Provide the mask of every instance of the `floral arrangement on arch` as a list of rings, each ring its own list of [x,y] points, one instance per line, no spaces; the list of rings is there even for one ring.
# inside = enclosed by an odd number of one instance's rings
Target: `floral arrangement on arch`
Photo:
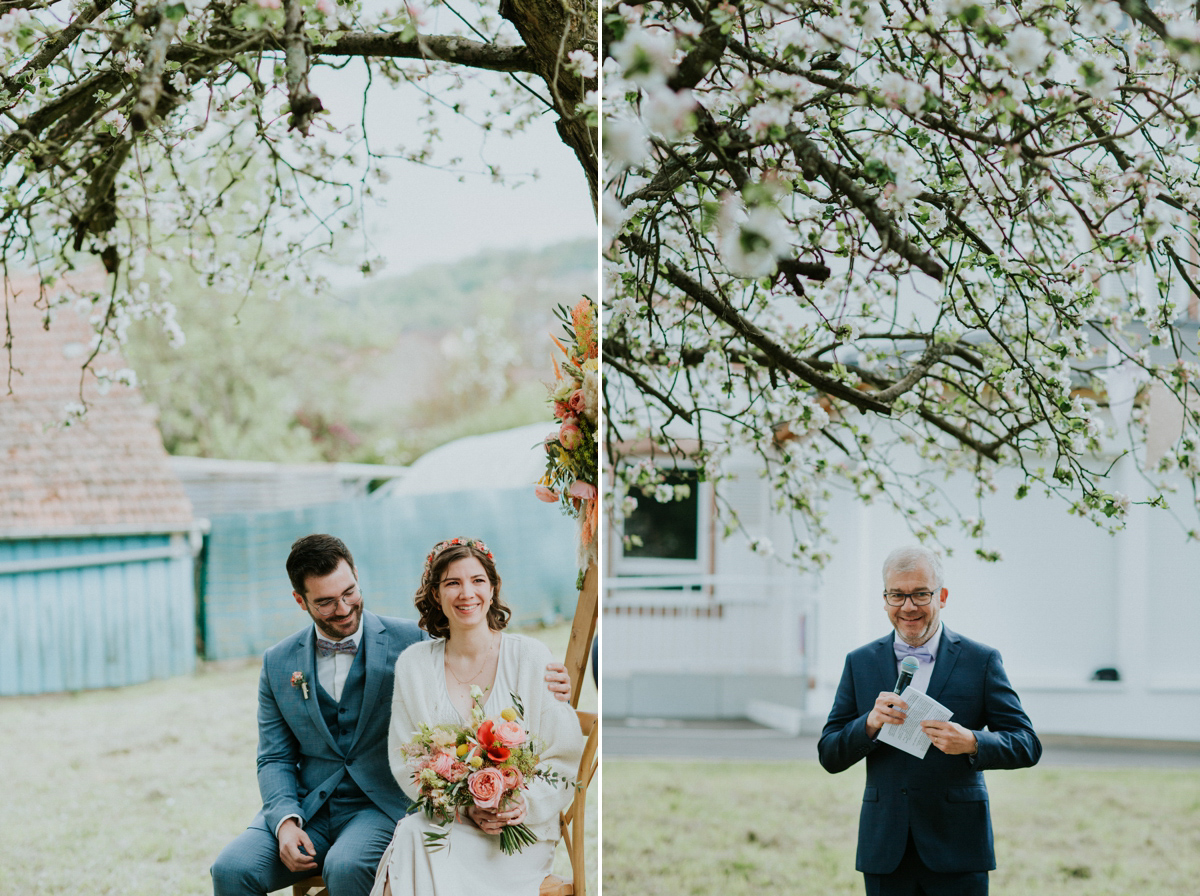
[[[556,785],[567,783],[567,779],[552,770],[539,766],[541,744],[523,726],[524,709],[518,695],[510,694],[513,703],[496,718],[485,718],[483,710],[484,692],[477,686],[471,686],[472,707],[470,725],[443,724],[434,726],[423,724],[412,740],[400,747],[412,772],[419,794],[410,811],[424,810],[429,818],[443,830],[425,832],[426,850],[435,851],[447,845],[450,827],[457,815],[473,805],[488,809],[507,808],[519,792],[527,789],[532,781],[539,778]],[[499,835],[502,850],[509,855],[538,840],[526,824],[504,826]]]
[[[586,296],[569,310],[563,306],[558,307],[557,314],[566,332],[566,342],[551,336],[564,358],[553,360],[555,382],[549,386],[549,399],[559,428],[544,439],[547,458],[546,471],[535,490],[542,501],[560,503],[564,512],[580,521],[580,574],[595,560],[598,513],[598,412],[599,376],[597,313],[596,303]]]

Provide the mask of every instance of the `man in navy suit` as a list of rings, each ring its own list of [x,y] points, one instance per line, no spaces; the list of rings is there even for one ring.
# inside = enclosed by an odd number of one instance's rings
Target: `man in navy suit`
[[[895,632],[849,653],[829,717],[818,743],[819,761],[829,773],[841,772],[866,756],[867,774],[860,819],[856,869],[864,873],[867,896],[982,896],[988,892],[988,872],[996,867],[987,791],[982,772],[986,769],[1030,767],[1040,759],[1041,745],[1006,675],[998,651],[948,630],[938,617],[948,598],[939,557],[924,547],[899,548],[886,558],[883,570],[885,608]],[[921,725],[932,745],[922,759],[875,740],[885,724],[902,724],[907,706],[893,691],[901,658],[915,655],[920,665],[912,685],[952,711],[951,721],[923,721]]]
[[[344,543],[330,535],[310,535],[295,541],[286,565],[296,602],[313,619],[310,625],[265,651],[259,687],[257,776],[264,806],[246,830],[223,850],[211,869],[215,896],[262,896],[315,874],[321,873],[332,896],[367,896],[381,857],[409,803],[389,769],[387,741],[396,659],[408,645],[428,637],[413,621],[378,616],[365,610],[352,557]],[[546,676],[549,690],[564,700],[570,691],[566,667],[552,663]]]

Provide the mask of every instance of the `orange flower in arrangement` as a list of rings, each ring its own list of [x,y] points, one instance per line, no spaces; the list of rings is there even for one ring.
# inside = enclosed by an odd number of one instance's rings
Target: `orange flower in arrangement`
[[[597,321],[594,306],[590,299],[584,298],[571,309],[571,317],[575,335],[576,350],[580,361],[598,358]]]
[[[536,497],[548,503],[558,503],[566,514],[580,521],[579,564],[581,583],[585,571],[595,560],[598,515],[597,490],[599,471],[597,436],[599,427],[600,369],[598,354],[598,310],[595,301],[585,297],[571,307],[559,306],[556,312],[568,336],[565,343],[552,335],[551,339],[563,356],[552,359],[556,381],[549,385],[549,400],[558,429],[547,435],[544,441],[547,458],[546,471],[535,488]]]
[[[493,762],[503,762],[509,758],[512,750],[500,743],[496,737],[493,719],[488,719],[478,728],[478,737],[479,743]]]

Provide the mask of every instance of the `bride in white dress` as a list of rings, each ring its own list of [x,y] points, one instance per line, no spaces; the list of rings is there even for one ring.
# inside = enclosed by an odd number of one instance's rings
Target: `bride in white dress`
[[[401,746],[411,740],[421,724],[469,724],[472,686],[479,686],[485,693],[484,715],[494,717],[511,704],[510,693],[521,697],[528,732],[545,744],[540,762],[573,781],[584,742],[573,709],[548,693],[543,676],[552,655],[542,643],[524,636],[502,633],[512,612],[499,598],[501,582],[491,554],[482,542],[460,538],[438,543],[428,557],[416,601],[421,625],[435,640],[414,644],[398,658],[389,737],[389,756],[392,773],[411,800],[418,794]],[[535,896],[551,867],[558,834],[558,815],[572,799],[571,788],[538,780],[507,810],[488,810],[473,806],[451,825],[445,846],[432,852],[426,849],[424,832],[439,830],[421,810],[402,819],[379,865],[371,896]],[[539,839],[511,856],[501,851],[499,833],[504,826],[524,822]]]

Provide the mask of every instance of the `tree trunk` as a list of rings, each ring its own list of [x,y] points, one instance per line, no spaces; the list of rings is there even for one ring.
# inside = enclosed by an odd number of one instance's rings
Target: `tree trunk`
[[[598,133],[596,125],[589,122],[587,112],[578,111],[588,91],[597,91],[597,77],[585,78],[567,68],[569,53],[583,49],[594,57],[598,56],[597,33],[598,16],[596,6],[588,0],[502,0],[499,13],[514,25],[534,58],[537,72],[548,87],[552,104],[559,117],[556,127],[562,140],[574,151],[587,179],[594,212],[597,208],[598,180]]]

